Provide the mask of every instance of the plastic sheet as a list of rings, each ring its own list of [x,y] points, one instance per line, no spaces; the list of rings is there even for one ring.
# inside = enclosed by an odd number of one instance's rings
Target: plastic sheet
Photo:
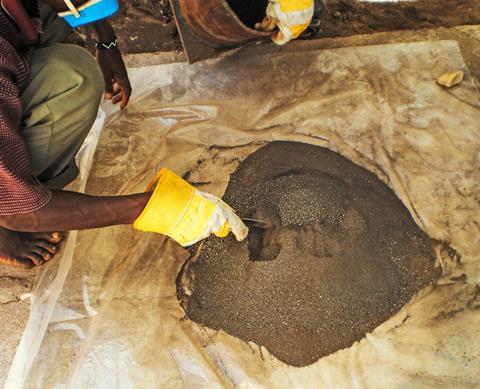
[[[455,41],[445,41],[247,56],[240,53],[194,65],[174,64],[129,69],[136,93],[127,112],[121,115],[109,111],[88,178],[85,192],[97,194],[121,194],[142,191],[159,166],[167,166],[203,189],[221,195],[240,160],[269,140],[294,140],[327,146],[373,172],[394,189],[420,225],[433,239],[444,275],[436,287],[422,291],[411,303],[360,341],[305,368],[290,368],[269,355],[268,350],[239,340],[223,332],[203,328],[186,319],[176,297],[176,277],[188,254],[180,246],[158,235],[135,232],[128,225],[70,234],[62,259],[45,267],[33,292],[31,317],[9,374],[7,388],[55,388],[258,387],[345,387],[474,388],[480,381],[480,285],[480,175],[480,101]],[[434,82],[440,73],[461,68],[467,74],[461,86],[446,90]]]

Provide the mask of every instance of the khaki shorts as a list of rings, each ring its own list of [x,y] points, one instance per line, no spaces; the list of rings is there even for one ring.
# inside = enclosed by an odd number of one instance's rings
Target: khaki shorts
[[[75,156],[94,122],[103,93],[104,83],[101,72],[93,56],[83,48],[73,45],[62,43],[73,30],[49,8],[42,8],[42,18],[44,23],[41,44],[33,50],[31,69],[26,88],[20,93],[23,111],[21,133],[27,145],[33,174],[48,187],[52,189],[61,189],[76,178],[78,170],[75,161]]]

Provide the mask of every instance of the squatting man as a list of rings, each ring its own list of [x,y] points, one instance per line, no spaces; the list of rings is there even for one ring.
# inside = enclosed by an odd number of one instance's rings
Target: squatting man
[[[102,96],[124,109],[127,105],[131,94],[131,87],[114,31],[106,19],[116,11],[116,0],[89,1],[45,0],[40,4],[35,0],[1,0],[0,19],[0,262],[26,268],[43,264],[55,255],[62,237],[61,231],[97,228],[121,224],[131,224],[139,230],[157,232],[169,236],[185,247],[213,234],[223,237],[232,232],[239,241],[246,237],[248,229],[230,207],[217,197],[199,191],[167,169],[160,170],[145,193],[120,196],[95,196],[63,190],[78,174],[75,156],[94,122]],[[272,0],[268,6],[266,19],[255,28],[275,31],[271,37],[279,45],[298,36],[307,26],[313,14],[313,0]],[[96,43],[96,59],[87,51],[77,46],[63,43],[74,26],[87,25]]]

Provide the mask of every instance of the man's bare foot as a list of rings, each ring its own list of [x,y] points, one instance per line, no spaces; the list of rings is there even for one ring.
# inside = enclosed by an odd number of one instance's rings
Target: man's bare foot
[[[40,265],[49,260],[55,255],[58,250],[58,243],[62,240],[62,236],[60,232],[48,233],[31,233],[11,231],[0,227],[0,263],[25,268],[30,268],[34,266]]]

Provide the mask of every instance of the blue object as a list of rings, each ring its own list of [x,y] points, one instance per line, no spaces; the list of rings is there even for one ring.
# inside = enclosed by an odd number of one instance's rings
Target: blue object
[[[81,17],[77,17],[72,13],[67,11],[66,13],[61,13],[60,16],[71,26],[75,28],[84,25],[102,20],[107,18],[113,15],[118,12],[119,8],[119,4],[117,0],[101,0],[91,5],[87,5],[84,9],[77,9]]]

